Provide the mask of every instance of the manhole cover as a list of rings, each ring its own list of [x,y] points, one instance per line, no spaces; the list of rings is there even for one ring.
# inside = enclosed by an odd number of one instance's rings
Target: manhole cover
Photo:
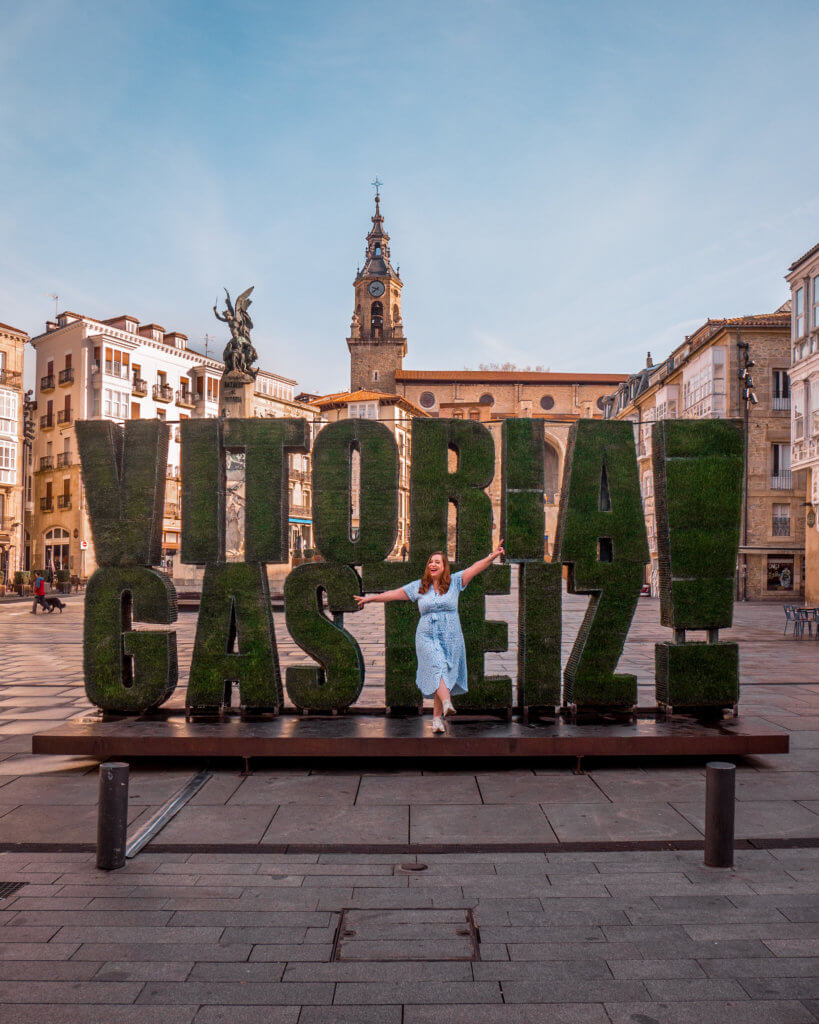
[[[479,960],[479,935],[472,910],[461,908],[410,909],[352,909],[342,910],[331,959],[341,961],[465,961]]]
[[[29,883],[25,882],[4,882],[0,881],[0,899],[6,898],[16,892]]]

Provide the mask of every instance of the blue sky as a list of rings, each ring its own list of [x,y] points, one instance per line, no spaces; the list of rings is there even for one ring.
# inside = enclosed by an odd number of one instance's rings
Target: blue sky
[[[210,309],[224,284],[233,294],[254,283],[255,340],[263,365],[296,378],[307,389],[330,391],[348,386],[347,330],[353,305],[352,283],[372,211],[371,178],[379,174],[394,263],[401,264],[409,368],[460,368],[504,360],[562,370],[630,372],[642,365],[647,348],[659,358],[707,317],[769,311],[788,297],[783,277],[789,263],[819,240],[819,135],[815,78],[819,40],[819,7],[814,3],[652,2],[518,2],[511,0],[390,4],[337,2],[131,3],[44,1],[2,5],[0,48],[0,320],[38,333],[60,295],[60,306],[103,318],[126,312],[186,333],[200,346],[205,333],[225,342]]]

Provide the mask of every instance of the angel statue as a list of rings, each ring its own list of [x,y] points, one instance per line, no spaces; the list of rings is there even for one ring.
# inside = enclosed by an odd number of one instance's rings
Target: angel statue
[[[226,297],[226,307],[221,315],[215,304],[213,308],[214,314],[217,319],[228,324],[232,336],[224,351],[223,356],[226,372],[241,374],[254,378],[259,370],[251,365],[258,359],[258,355],[250,339],[250,332],[254,326],[248,311],[254,286],[252,286],[238,296],[234,307],[227,289],[225,289]]]

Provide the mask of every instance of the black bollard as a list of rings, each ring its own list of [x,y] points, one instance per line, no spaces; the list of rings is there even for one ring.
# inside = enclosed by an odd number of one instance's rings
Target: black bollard
[[[126,837],[128,810],[128,795],[129,767],[127,763],[107,762],[100,765],[99,782],[97,845],[97,868],[104,870],[115,870],[125,865]]]
[[[734,861],[735,785],[735,765],[724,762],[709,762],[706,766],[705,848],[704,859],[705,866],[724,868],[733,867]]]

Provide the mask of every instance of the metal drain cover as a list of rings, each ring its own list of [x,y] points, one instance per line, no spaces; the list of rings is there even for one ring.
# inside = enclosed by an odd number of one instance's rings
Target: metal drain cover
[[[4,882],[0,881],[0,899],[4,899],[13,894],[29,883],[25,882]]]
[[[463,908],[407,909],[361,909],[349,908],[342,911],[334,945],[332,959],[339,961],[464,961],[479,960],[479,936],[472,910]]]

